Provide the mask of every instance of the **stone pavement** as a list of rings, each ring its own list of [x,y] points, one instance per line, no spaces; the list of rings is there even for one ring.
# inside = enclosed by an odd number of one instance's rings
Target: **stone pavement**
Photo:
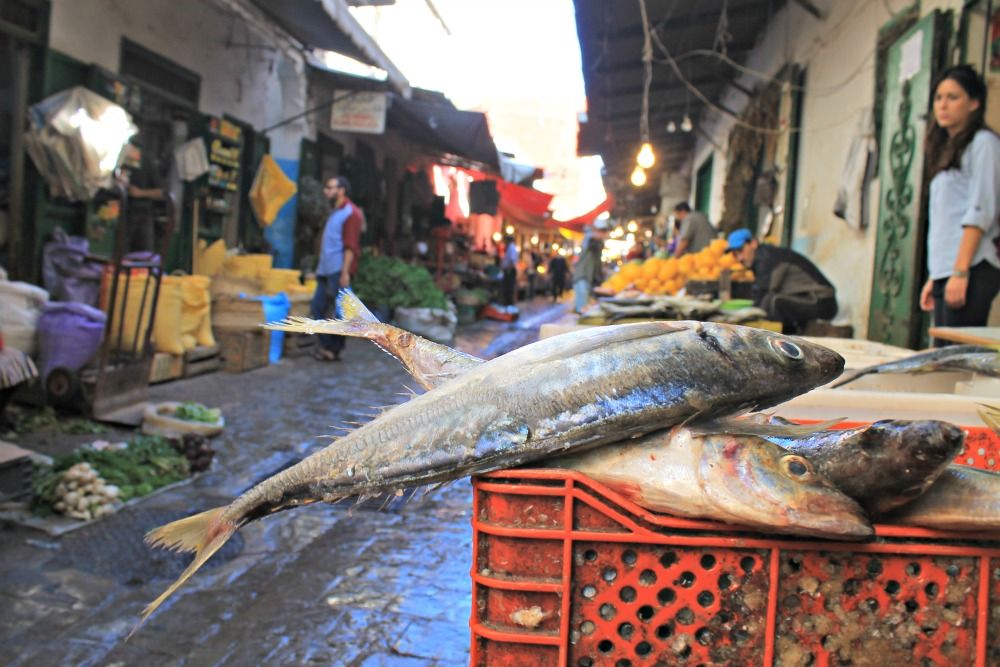
[[[218,453],[212,470],[190,482],[163,492],[58,539],[8,523],[0,535],[0,664],[13,666],[86,665],[237,665],[454,666],[468,664],[471,543],[471,491],[467,479],[384,511],[369,506],[319,505],[282,513],[247,526],[162,607],[130,641],[123,641],[141,610],[179,574],[189,557],[147,549],[140,540],[147,530],[180,517],[226,503],[253,484],[325,445],[338,424],[366,421],[372,408],[406,401],[404,385],[415,386],[398,363],[366,341],[351,340],[340,364],[296,358],[240,375],[217,373],[152,387],[151,400],[194,400],[223,409],[227,430],[212,442]],[[538,298],[522,305],[522,318],[513,324],[484,321],[460,327],[456,347],[475,355],[493,357],[537,339],[538,326],[563,316],[568,306]]]

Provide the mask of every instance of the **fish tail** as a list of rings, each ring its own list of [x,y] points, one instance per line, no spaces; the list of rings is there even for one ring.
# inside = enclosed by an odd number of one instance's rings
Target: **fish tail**
[[[165,525],[148,532],[144,540],[150,547],[159,547],[181,552],[195,552],[195,557],[189,565],[175,581],[158,597],[145,607],[138,622],[129,634],[129,638],[139,629],[149,616],[235,534],[240,525],[224,518],[225,507],[219,507]]]
[[[337,301],[337,308],[344,320],[362,320],[373,323],[379,323],[380,321],[362,302],[350,288],[342,288],[338,294]]]

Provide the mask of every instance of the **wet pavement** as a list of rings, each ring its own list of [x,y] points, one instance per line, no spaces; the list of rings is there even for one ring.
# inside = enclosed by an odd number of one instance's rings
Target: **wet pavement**
[[[351,340],[340,363],[318,363],[308,357],[286,358],[277,364],[243,374],[217,373],[151,387],[151,400],[192,400],[223,409],[227,430],[212,442],[218,453],[212,468],[192,481],[155,495],[61,538],[5,523],[0,538],[0,665],[339,665],[352,666],[463,665],[468,664],[471,542],[471,491],[467,479],[381,511],[374,506],[318,505],[279,514],[245,527],[152,617],[128,642],[123,641],[144,606],[162,592],[184,567],[189,557],[147,549],[140,540],[147,530],[180,517],[226,503],[254,483],[328,443],[340,425],[367,421],[373,409],[406,401],[407,387],[414,387],[400,364],[368,342]],[[562,317],[569,306],[539,298],[521,305],[522,317],[515,323],[481,321],[460,327],[455,346],[476,356],[493,357],[537,339],[539,325]]]

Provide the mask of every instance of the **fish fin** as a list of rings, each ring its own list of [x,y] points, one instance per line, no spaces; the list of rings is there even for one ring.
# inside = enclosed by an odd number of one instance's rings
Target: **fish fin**
[[[341,320],[331,319],[319,320],[303,317],[293,316],[282,320],[259,325],[260,327],[268,330],[307,334],[326,334],[356,337],[367,337],[364,324],[359,325],[360,320]]]
[[[595,327],[588,331],[581,331],[563,335],[570,336],[562,346],[555,346],[549,355],[537,358],[532,362],[541,365],[555,360],[569,358],[588,352],[605,348],[611,345],[673,333],[678,333],[690,330],[695,324],[688,322],[669,322],[660,320],[656,321],[619,325],[609,332],[610,327]]]
[[[694,432],[702,434],[748,435],[761,437],[774,436],[791,438],[806,437],[814,433],[829,429],[845,420],[836,419],[814,424],[772,423],[758,423],[751,420],[735,418],[719,418],[691,423],[687,427]]]
[[[144,540],[149,546],[169,549],[182,552],[195,552],[195,557],[178,578],[158,597],[144,608],[138,621],[127,637],[132,636],[158,607],[183,584],[215,553],[226,543],[240,526],[222,518],[226,507],[219,507],[165,525],[148,532]]]
[[[868,369],[863,369],[842,377],[835,382],[829,385],[830,388],[836,388],[847,384],[856,380],[872,371]]]
[[[1000,435],[1000,407],[986,404],[980,403],[977,410],[983,422],[993,430],[996,434]]]
[[[361,320],[373,323],[379,323],[380,321],[362,302],[350,288],[342,288],[339,292],[337,298],[337,310],[345,320]]]

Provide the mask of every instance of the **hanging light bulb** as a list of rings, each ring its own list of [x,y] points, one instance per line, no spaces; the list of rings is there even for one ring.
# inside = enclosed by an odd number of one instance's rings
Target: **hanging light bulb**
[[[638,229],[638,224],[636,220],[630,220],[627,225],[627,230],[632,233],[635,233]]]
[[[506,234],[511,235],[513,235],[515,230],[513,226],[511,225],[507,225],[505,229]]]
[[[674,121],[669,121],[666,127],[667,132],[670,133],[674,133],[677,131],[677,127]]]
[[[691,132],[693,128],[693,124],[689,116],[685,115],[683,120],[681,124],[681,130],[685,132]]]
[[[638,187],[645,185],[647,178],[645,172],[642,167],[637,165],[631,175],[630,179],[633,186]]]
[[[651,144],[647,141],[642,144],[642,145],[636,159],[637,164],[644,169],[650,169],[655,163],[655,156],[653,152]]]

